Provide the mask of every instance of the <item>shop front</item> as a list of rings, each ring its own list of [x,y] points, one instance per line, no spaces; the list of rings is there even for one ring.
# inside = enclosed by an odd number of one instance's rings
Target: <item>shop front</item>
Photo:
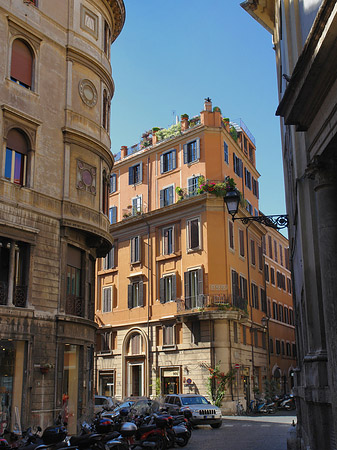
[[[161,368],[161,377],[162,391],[164,395],[171,394],[176,394],[180,393],[180,367],[176,367],[174,368]]]
[[[20,421],[22,404],[22,395],[24,383],[24,370],[26,350],[26,343],[23,341],[14,341],[9,339],[7,340],[0,340],[0,434],[7,428],[11,430],[20,431],[21,425]]]

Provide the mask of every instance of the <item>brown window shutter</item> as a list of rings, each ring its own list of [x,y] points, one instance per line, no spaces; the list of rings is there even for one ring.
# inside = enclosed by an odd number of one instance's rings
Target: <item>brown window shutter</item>
[[[28,143],[26,138],[25,135],[18,130],[17,129],[13,129],[11,130],[10,130],[7,136],[7,148],[8,148],[22,154],[27,154],[28,152]]]
[[[12,48],[11,71],[11,77],[17,80],[30,87],[32,86],[32,78],[33,56],[31,49],[21,40],[17,38],[13,43]]]

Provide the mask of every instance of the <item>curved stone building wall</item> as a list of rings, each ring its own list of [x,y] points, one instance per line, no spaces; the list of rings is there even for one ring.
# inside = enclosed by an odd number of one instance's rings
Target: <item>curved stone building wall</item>
[[[2,356],[0,363],[0,431],[8,425],[11,429],[33,425],[48,426],[60,412],[69,425],[69,432],[75,432],[78,418],[87,412],[93,396],[93,353],[95,332],[94,313],[94,269],[96,257],[103,257],[112,246],[108,216],[108,189],[113,160],[110,150],[109,123],[110,104],[114,91],[110,62],[110,47],[124,26],[125,10],[123,0],[62,0],[55,2],[40,0],[15,0],[0,6],[1,60],[5,62],[0,68],[0,138],[2,143],[0,157],[0,348]]]

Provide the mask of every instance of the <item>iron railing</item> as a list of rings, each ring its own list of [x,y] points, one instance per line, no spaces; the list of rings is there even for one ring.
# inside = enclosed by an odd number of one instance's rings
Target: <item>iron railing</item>
[[[8,283],[3,281],[0,281],[0,305],[7,305],[8,287]]]
[[[176,300],[177,306],[177,312],[194,311],[212,309],[224,310],[228,309],[236,308],[241,310],[247,313],[248,301],[242,297],[225,294],[214,294],[210,295],[204,294],[198,294],[198,295]]]
[[[70,314],[71,315],[80,317],[84,317],[84,311],[85,307],[84,298],[73,295],[68,294],[66,298],[66,314]]]
[[[15,286],[14,289],[14,295],[13,302],[14,306],[23,308],[26,307],[27,293],[27,286]]]

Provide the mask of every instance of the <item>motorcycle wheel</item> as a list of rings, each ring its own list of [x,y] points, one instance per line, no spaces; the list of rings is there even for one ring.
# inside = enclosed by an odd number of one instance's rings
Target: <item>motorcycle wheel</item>
[[[176,443],[177,443],[179,447],[183,447],[186,446],[189,440],[190,436],[187,435],[183,437],[176,438]]]
[[[277,408],[275,407],[271,407],[268,409],[268,413],[271,414],[275,414],[277,412]]]
[[[159,435],[153,435],[155,436],[151,436],[145,440],[148,440],[146,441],[155,442],[156,444],[154,450],[165,450],[166,448],[165,441],[163,437]]]

